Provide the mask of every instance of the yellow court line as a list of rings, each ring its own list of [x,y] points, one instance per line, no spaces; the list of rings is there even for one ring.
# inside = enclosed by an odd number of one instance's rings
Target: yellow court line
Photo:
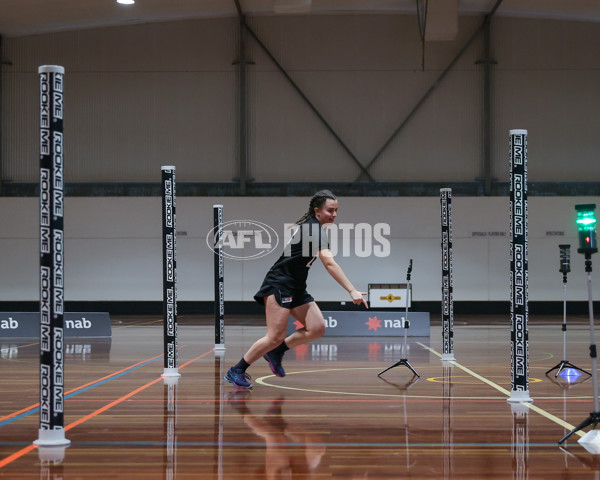
[[[39,345],[39,342],[37,342],[33,343],[24,345],[18,345],[17,348],[18,349],[27,347],[32,346]]]
[[[162,322],[163,320],[164,319],[159,319],[157,320],[153,320],[145,322],[138,323],[131,325],[124,325],[112,327],[115,329],[126,328],[131,328],[143,325],[146,325],[154,323]]]
[[[546,418],[569,430],[575,429],[576,427],[536,406],[529,402],[518,402],[522,405],[525,406]],[[507,390],[484,377],[476,373],[454,360],[447,363],[453,364],[472,376],[510,397],[511,393]],[[419,345],[439,357],[443,357],[438,352],[420,342],[415,342]],[[583,438],[585,432],[578,431],[574,433]]]

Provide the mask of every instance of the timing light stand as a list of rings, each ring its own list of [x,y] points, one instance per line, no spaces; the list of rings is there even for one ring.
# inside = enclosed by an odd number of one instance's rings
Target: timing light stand
[[[412,367],[408,360],[407,339],[407,332],[410,326],[410,323],[408,319],[408,313],[409,295],[411,295],[411,301],[412,299],[411,281],[412,263],[412,259],[410,259],[408,268],[407,273],[407,293],[405,314],[404,323],[404,339],[403,352],[404,358],[400,359],[400,360],[377,374],[380,376],[387,371],[395,367],[403,365],[410,369],[416,377],[420,377],[416,370]]]
[[[566,339],[567,325],[566,321],[567,291],[567,275],[570,271],[570,245],[559,245],[560,253],[560,265],[559,270],[563,275],[563,321],[562,325],[563,337],[563,360],[546,372],[546,375],[555,370],[557,370],[555,377],[556,379],[562,371],[569,368],[577,370],[591,376],[592,374],[584,369],[573,364],[567,360],[566,349]]]
[[[580,247],[577,252],[585,255],[585,270],[587,274],[587,282],[589,313],[590,339],[590,355],[592,362],[592,372],[594,403],[594,411],[574,429],[562,438],[558,443],[561,444],[576,432],[581,430],[587,426],[592,425],[592,429],[583,436],[578,442],[584,446],[590,452],[596,454],[600,454],[600,430],[594,429],[600,421],[600,407],[598,399],[598,386],[597,353],[595,338],[592,288],[592,265],[591,254],[598,252],[597,245],[595,227],[596,221],[594,214],[595,204],[588,204],[586,205],[576,205],[578,230]]]

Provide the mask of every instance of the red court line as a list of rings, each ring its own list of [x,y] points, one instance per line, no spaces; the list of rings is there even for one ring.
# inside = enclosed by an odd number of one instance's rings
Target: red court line
[[[106,405],[66,426],[63,430],[67,431],[90,419],[95,417],[116,405],[124,401],[158,382],[164,378],[161,376],[150,382],[115,400]],[[0,461],[0,469],[35,449],[39,445],[32,444],[20,450]],[[185,363],[178,368],[181,369],[195,361],[204,357],[214,351],[214,348],[203,354]]]
[[[63,394],[66,395],[70,394],[94,384],[107,379],[111,377],[119,374],[127,370],[135,367],[146,362],[153,360],[162,356],[162,354],[139,362],[112,373],[108,375],[85,384],[68,391]],[[0,422],[5,420],[19,415],[35,408],[39,407],[39,402],[30,406],[7,415],[0,418]]]

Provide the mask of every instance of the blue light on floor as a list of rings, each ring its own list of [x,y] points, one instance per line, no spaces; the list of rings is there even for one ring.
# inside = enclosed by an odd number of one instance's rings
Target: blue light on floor
[[[567,369],[562,370],[560,374],[558,375],[560,376],[569,383],[574,382],[582,375],[582,373],[575,369],[571,368],[567,368]]]

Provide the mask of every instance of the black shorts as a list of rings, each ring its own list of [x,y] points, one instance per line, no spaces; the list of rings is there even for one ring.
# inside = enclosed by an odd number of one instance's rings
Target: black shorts
[[[284,308],[291,309],[314,301],[314,299],[306,290],[293,292],[291,291],[286,291],[280,288],[267,284],[263,284],[261,288],[254,297],[257,302],[264,305],[265,303],[265,298],[271,295],[275,295],[275,298],[278,304]]]

